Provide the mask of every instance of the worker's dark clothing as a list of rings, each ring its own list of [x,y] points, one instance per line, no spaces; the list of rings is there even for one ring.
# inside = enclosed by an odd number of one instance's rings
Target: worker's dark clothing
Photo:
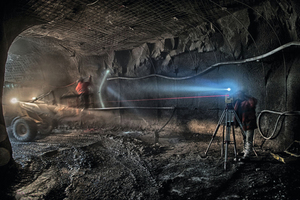
[[[243,152],[244,154],[242,158],[244,160],[249,159],[250,155],[253,150],[253,143],[254,131],[257,127],[256,120],[256,114],[255,112],[257,101],[258,100],[253,97],[244,96],[244,98],[242,99],[237,99],[235,103],[234,104],[234,109],[236,112],[242,124],[243,128],[244,132],[245,130],[244,147]],[[235,118],[236,127],[238,124]]]
[[[76,88],[77,93],[80,95],[80,100],[81,104],[85,107],[83,108],[88,108],[89,106],[89,90],[88,88],[90,85],[91,84],[89,80],[89,82],[85,82],[81,81],[79,82],[78,83],[78,84]]]
[[[255,112],[257,101],[258,100],[253,97],[246,97],[246,98],[242,100],[238,99],[236,100],[234,108],[242,124],[244,130],[253,130],[257,128],[256,119],[256,114]],[[236,123],[237,125],[237,122]]]

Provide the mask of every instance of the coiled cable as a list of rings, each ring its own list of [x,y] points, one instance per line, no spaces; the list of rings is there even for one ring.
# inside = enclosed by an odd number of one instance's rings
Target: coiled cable
[[[266,140],[270,140],[276,138],[274,137],[279,123],[280,119],[284,119],[285,116],[295,116],[300,115],[300,111],[291,111],[281,112],[268,110],[265,110],[261,111],[257,118],[257,122],[258,130],[262,137]],[[261,129],[260,120],[261,116],[265,113],[267,113],[279,115],[277,119],[275,124],[274,129],[270,136],[265,136],[263,133]],[[280,129],[282,125],[282,123],[281,122]]]

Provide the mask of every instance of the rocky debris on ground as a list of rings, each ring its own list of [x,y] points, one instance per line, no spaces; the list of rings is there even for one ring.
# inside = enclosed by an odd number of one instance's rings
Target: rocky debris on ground
[[[62,199],[66,200],[81,199],[297,199],[300,187],[299,170],[296,163],[286,164],[280,163],[271,157],[268,152],[257,150],[260,157],[253,157],[249,163],[234,162],[232,153],[230,148],[228,168],[224,170],[224,159],[220,156],[219,145],[214,143],[206,158],[200,155],[205,151],[209,140],[196,140],[188,139],[183,136],[176,140],[169,135],[168,138],[160,138],[160,142],[155,144],[148,139],[154,134],[137,131],[120,131],[90,130],[86,129],[66,132],[57,131],[51,135],[39,139],[34,142],[28,143],[12,142],[14,154],[18,167],[17,175],[13,184],[7,191],[6,196],[12,199]]]

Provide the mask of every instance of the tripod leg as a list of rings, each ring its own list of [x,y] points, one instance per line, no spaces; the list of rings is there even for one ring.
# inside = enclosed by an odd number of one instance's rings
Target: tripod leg
[[[244,140],[246,136],[246,135],[241,122],[236,112],[235,111],[234,109],[233,112],[235,116],[235,118],[238,123],[242,133]]]
[[[235,133],[233,125],[232,128],[233,136],[234,148],[235,158],[237,158],[237,151],[236,144]]]
[[[225,130],[225,125],[223,125],[222,138],[221,152],[221,158],[223,156],[224,152],[224,144],[225,140],[224,136]]]
[[[220,126],[220,125],[222,122],[225,115],[225,110],[224,110],[221,116],[217,126],[213,134],[209,144],[206,151],[205,150],[205,155],[207,155],[207,153],[212,143],[212,142],[216,135]]]
[[[228,141],[225,141],[225,152],[224,165],[224,170],[228,169],[227,168],[227,164],[228,150]]]
[[[227,109],[226,116],[226,128],[225,143],[225,152],[224,165],[224,169],[225,171],[227,167],[228,153],[228,145],[230,142],[230,137],[231,125],[232,121],[231,123],[232,116],[231,118],[231,114]]]
[[[212,143],[212,142],[216,135],[220,126],[220,124],[218,124],[212,137],[207,148],[205,152],[205,155],[207,155],[207,153]]]

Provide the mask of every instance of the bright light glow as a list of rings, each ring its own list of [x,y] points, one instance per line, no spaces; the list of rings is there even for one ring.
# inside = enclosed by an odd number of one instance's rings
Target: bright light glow
[[[99,99],[103,109],[104,107],[104,102],[122,102],[122,106],[129,103],[147,101],[173,100],[177,100],[205,98],[216,98],[234,94],[239,88],[238,84],[237,84],[232,80],[228,79],[220,80],[216,80],[199,79],[194,81],[179,82],[175,84],[171,81],[161,82],[155,87],[150,81],[144,81],[139,83],[139,86],[132,90],[127,90],[123,97],[117,92],[121,89],[115,87],[117,85],[110,85],[105,88],[111,98],[103,102],[101,95],[101,88],[103,87],[103,83],[101,83],[99,91]],[[147,99],[149,98],[141,99],[130,99],[130,96],[135,96],[131,94],[134,94],[138,92],[142,92],[146,94],[151,97],[153,93],[153,97],[157,96],[163,98],[159,98]],[[106,77],[104,77],[103,82]]]
[[[106,70],[106,72],[103,78],[102,79],[99,89],[99,93],[98,91],[99,95],[99,97],[100,103],[102,108],[105,108],[102,98],[101,92],[103,85],[106,80],[106,79],[109,74],[110,70]]]
[[[18,99],[17,98],[13,98],[9,101],[14,104],[18,102]]]
[[[32,97],[32,100],[36,100],[36,97]]]

